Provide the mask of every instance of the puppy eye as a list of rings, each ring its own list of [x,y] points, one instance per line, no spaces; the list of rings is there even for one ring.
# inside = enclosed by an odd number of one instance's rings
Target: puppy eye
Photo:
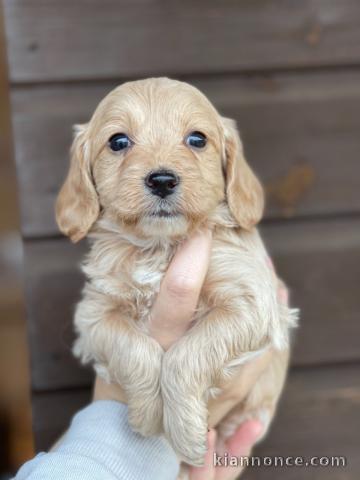
[[[202,133],[198,131],[196,131],[189,134],[186,139],[186,144],[192,147],[199,148],[204,148],[207,142],[207,140],[206,136]]]
[[[123,150],[131,146],[131,142],[127,135],[122,133],[118,133],[114,135],[109,139],[109,143],[110,149],[114,151],[118,151]]]

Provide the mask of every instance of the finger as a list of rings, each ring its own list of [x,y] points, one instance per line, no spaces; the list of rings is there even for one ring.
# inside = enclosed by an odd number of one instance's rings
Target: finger
[[[289,292],[285,284],[282,280],[278,279],[278,296],[280,303],[281,303],[286,306],[288,305],[289,301]]]
[[[267,256],[266,261],[266,262],[271,270],[275,273],[275,269],[274,264],[271,258],[272,257]]]
[[[207,438],[208,445],[208,449],[204,459],[204,466],[200,467],[190,467],[189,478],[191,480],[215,480],[215,469],[213,459],[215,451],[216,439],[216,431],[212,428],[208,434],[208,440]]]
[[[209,263],[211,243],[211,231],[205,231],[198,233],[186,241],[181,246],[173,258],[161,284],[160,291],[151,312],[150,333],[163,347],[167,347],[181,337],[188,328],[197,305],[199,296],[205,276],[207,272]]]
[[[257,440],[260,436],[263,430],[263,426],[262,423],[256,420],[249,420],[242,424],[231,438],[226,441],[223,453],[227,453],[229,457],[235,457],[237,458],[250,456],[252,448]],[[244,468],[240,465],[236,467],[226,466],[216,467],[216,480],[229,480],[236,479],[243,469]]]
[[[257,420],[248,420],[241,425],[234,434],[226,443],[227,448],[230,455],[237,456],[245,456],[249,454],[253,446],[263,430],[263,426],[261,422]]]
[[[281,279],[277,277],[275,268],[271,258],[267,257],[266,261],[274,276],[277,282],[278,288],[278,298],[280,302],[282,304],[287,306],[289,302],[289,293],[287,288],[285,284]]]

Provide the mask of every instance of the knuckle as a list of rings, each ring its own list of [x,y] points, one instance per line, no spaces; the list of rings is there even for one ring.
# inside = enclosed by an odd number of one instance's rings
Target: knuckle
[[[181,299],[185,299],[192,298],[197,292],[197,286],[196,281],[188,277],[182,276],[178,276],[173,278],[168,282],[167,289],[169,295],[176,298]]]

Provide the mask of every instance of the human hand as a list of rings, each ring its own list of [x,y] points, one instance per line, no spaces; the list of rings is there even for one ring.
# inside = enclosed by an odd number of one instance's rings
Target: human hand
[[[236,480],[244,468],[239,461],[239,466],[225,466],[223,462],[223,456],[226,452],[229,458],[235,457],[238,459],[244,457],[249,457],[253,446],[261,434],[263,426],[258,420],[248,420],[239,427],[232,437],[227,440],[225,444],[221,444],[218,440],[216,430],[211,429],[208,435],[208,449],[204,461],[204,466],[200,467],[189,467],[189,480]]]

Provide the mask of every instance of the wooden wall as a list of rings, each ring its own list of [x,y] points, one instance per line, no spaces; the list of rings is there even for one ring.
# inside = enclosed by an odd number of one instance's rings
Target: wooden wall
[[[73,309],[83,281],[77,265],[87,245],[73,246],[59,234],[54,221],[53,203],[67,168],[72,123],[87,121],[100,99],[112,88],[125,80],[153,75],[166,75],[189,81],[202,89],[223,114],[238,119],[248,159],[264,182],[268,194],[267,209],[262,231],[280,273],[291,287],[293,303],[302,309],[301,325],[296,338],[289,381],[274,428],[266,441],[257,450],[257,454],[298,455],[344,455],[348,457],[347,469],[287,469],[280,472],[281,478],[354,479],[360,475],[359,449],[360,439],[360,302],[359,298],[360,268],[360,2],[355,0],[184,0],[180,1],[142,0],[62,0],[3,0],[12,91],[13,126],[25,252],[25,267],[32,377],[35,440],[39,449],[46,448],[64,428],[74,411],[88,401],[92,376],[90,371],[80,367],[71,355]],[[244,478],[265,479],[275,474],[266,469],[251,469]]]

